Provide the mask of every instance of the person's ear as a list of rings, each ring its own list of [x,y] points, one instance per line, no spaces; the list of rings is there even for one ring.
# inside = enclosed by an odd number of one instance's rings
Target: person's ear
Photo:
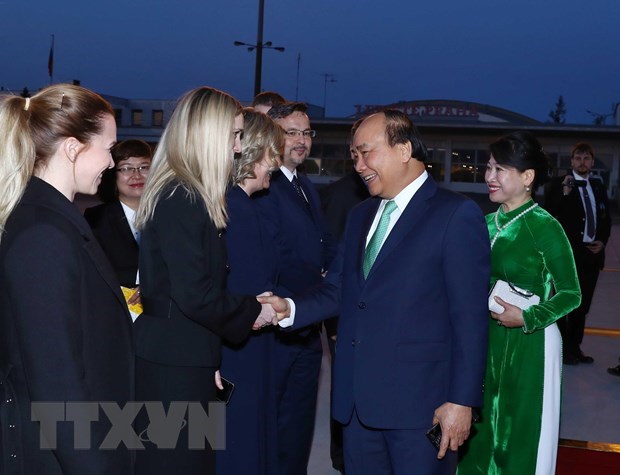
[[[522,177],[524,181],[524,186],[529,187],[531,187],[534,181],[535,177],[535,171],[532,169],[527,169],[522,173]]]
[[[78,155],[83,148],[83,144],[80,141],[73,137],[68,137],[63,140],[61,146],[62,150],[67,158],[74,164]]]
[[[401,155],[401,159],[402,163],[407,163],[412,157],[412,147],[411,142],[407,141],[404,143],[398,144],[397,146]]]

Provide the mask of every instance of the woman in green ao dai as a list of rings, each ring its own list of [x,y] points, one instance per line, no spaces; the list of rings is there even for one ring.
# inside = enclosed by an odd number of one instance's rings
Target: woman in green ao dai
[[[538,141],[530,133],[518,132],[501,138],[490,145],[491,154],[485,175],[491,201],[500,205],[497,211],[486,216],[492,249],[491,266],[491,286],[500,279],[539,295],[540,303],[524,311],[496,297],[497,302],[505,309],[501,314],[490,312],[488,354],[481,422],[473,427],[469,442],[463,448],[457,474],[554,475],[559,432],[562,350],[561,337],[555,322],[580,304],[581,295],[571,248],[560,224],[532,200],[532,192],[548,178],[548,161]]]

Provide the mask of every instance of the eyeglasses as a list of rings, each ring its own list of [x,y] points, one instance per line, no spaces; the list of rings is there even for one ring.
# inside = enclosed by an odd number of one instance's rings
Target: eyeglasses
[[[303,131],[295,129],[290,129],[285,131],[286,136],[292,138],[298,137],[303,135],[304,138],[313,138],[317,135],[315,130],[305,130]]]
[[[126,176],[131,176],[136,172],[142,175],[147,175],[149,171],[150,167],[149,165],[142,165],[144,166],[136,167],[132,167],[124,166],[116,169],[121,175]]]

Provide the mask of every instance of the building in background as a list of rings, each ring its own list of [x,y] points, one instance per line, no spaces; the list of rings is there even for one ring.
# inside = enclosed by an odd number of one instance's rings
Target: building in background
[[[427,169],[441,186],[457,191],[471,193],[487,193],[484,172],[488,158],[488,145],[500,136],[516,130],[526,130],[535,134],[552,160],[554,173],[561,174],[570,168],[570,152],[575,142],[584,141],[594,145],[596,160],[593,173],[601,177],[607,188],[608,196],[620,199],[620,139],[620,103],[615,107],[615,125],[584,125],[543,123],[523,115],[495,106],[456,100],[415,100],[383,105],[357,105],[355,114],[345,118],[325,118],[323,108],[309,104],[308,114],[318,135],[313,139],[312,156],[306,161],[305,171],[316,184],[321,185],[334,181],[348,173],[352,167],[349,151],[350,130],[353,123],[360,117],[388,107],[405,111],[417,126],[430,151]],[[177,100],[143,99],[132,99],[103,95],[112,105],[115,112],[119,141],[131,138],[141,139],[155,146],[173,111]]]

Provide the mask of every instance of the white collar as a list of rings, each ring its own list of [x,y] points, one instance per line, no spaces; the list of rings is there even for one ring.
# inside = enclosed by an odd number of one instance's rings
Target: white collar
[[[423,173],[407,186],[392,199],[396,204],[399,210],[402,212],[416,193],[426,181],[428,177],[428,173],[425,169]],[[389,200],[383,200],[383,202],[387,202]]]
[[[287,168],[285,166],[281,166],[280,169],[285,176],[286,176],[288,180],[292,182],[293,178],[297,176],[296,169],[292,172]]]

